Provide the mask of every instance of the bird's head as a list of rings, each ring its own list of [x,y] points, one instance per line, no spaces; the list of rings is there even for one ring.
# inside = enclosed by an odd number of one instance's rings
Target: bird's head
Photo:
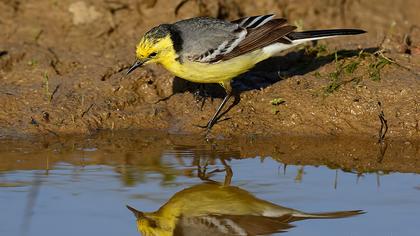
[[[158,217],[155,216],[154,213],[147,213],[139,211],[136,209],[132,207],[127,205],[127,208],[131,211],[132,211],[136,218],[137,228],[140,233],[144,236],[167,236],[171,235],[172,230],[168,230],[164,225],[162,225]]]
[[[153,28],[149,31],[142,37],[137,45],[136,52],[136,62],[131,66],[127,72],[128,74],[137,68],[143,65],[150,63],[161,63],[166,60],[175,59],[177,56],[176,52],[177,52],[181,49],[182,41],[180,34],[173,25],[163,24]]]

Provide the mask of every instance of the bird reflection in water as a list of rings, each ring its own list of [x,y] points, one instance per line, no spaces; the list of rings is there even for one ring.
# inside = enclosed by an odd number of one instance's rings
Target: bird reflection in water
[[[164,205],[154,212],[142,212],[130,206],[126,207],[132,211],[137,219],[137,227],[139,232],[144,236],[204,236],[251,235],[266,235],[284,232],[288,229],[294,227],[290,222],[309,219],[331,219],[348,217],[363,214],[361,210],[318,213],[307,213],[275,204],[256,197],[249,192],[238,187],[230,185],[233,172],[226,162],[222,161],[225,166],[226,175],[224,185],[211,180],[205,174],[206,168],[199,173],[200,178],[206,180],[206,183],[196,185],[182,190],[178,192],[167,201]]]

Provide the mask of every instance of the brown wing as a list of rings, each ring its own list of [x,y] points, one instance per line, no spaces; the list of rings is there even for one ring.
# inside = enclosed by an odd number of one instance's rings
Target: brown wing
[[[241,235],[264,235],[283,232],[290,228],[295,227],[289,223],[289,219],[291,219],[293,215],[288,214],[281,217],[269,217],[249,215],[209,215],[194,217],[180,217],[174,230],[174,236],[194,236],[198,235],[205,236],[218,236]]]
[[[226,219],[231,221],[240,228],[248,234],[246,235],[267,235],[277,233],[285,232],[294,226],[289,223],[289,219],[293,216],[289,215],[285,215],[281,217],[269,217],[248,215],[244,216],[238,216],[232,215],[230,216],[222,216]]]
[[[244,54],[264,47],[276,42],[288,44],[292,43],[287,37],[283,37],[296,29],[296,26],[287,25],[285,19],[273,19],[259,27],[250,29],[249,28],[246,36],[233,50],[226,54],[221,55],[213,61],[222,60],[228,60],[233,58]]]

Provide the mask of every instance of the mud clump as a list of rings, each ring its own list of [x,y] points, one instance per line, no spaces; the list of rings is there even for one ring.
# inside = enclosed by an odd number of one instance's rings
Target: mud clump
[[[401,1],[382,1],[380,5],[372,1],[322,1],[315,3],[311,1],[277,1],[271,0],[255,1],[168,1],[162,0],[132,1],[128,0],[106,1],[44,1],[31,2],[15,0],[0,2],[0,23],[2,31],[0,38],[0,136],[20,136],[44,134],[55,136],[74,133],[89,134],[102,130],[157,129],[177,133],[202,133],[196,125],[204,125],[217,107],[223,94],[214,86],[203,86],[211,97],[204,102],[196,101],[195,92],[200,86],[176,79],[159,66],[148,66],[125,78],[124,73],[134,59],[134,47],[141,35],[154,25],[200,15],[206,15],[228,19],[271,12],[286,18],[301,29],[354,27],[368,30],[368,35],[322,41],[312,45],[305,45],[284,53],[281,57],[270,59],[235,81],[234,86],[240,93],[240,101],[213,127],[213,134],[230,135],[278,135],[287,133],[296,135],[355,136],[377,137],[381,124],[378,114],[383,113],[389,127],[387,137],[420,139],[420,32],[418,23],[420,19],[415,9],[419,9],[420,3],[414,0],[404,1],[405,8],[401,8]]]

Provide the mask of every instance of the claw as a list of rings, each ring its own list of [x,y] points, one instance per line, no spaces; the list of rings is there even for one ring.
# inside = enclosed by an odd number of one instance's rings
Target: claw
[[[213,127],[214,123],[210,125],[210,122],[205,125],[194,125],[194,126],[204,129],[206,129],[204,137],[205,136],[206,138],[207,139],[212,127]]]
[[[206,100],[210,97],[211,97],[207,92],[205,85],[201,84],[200,85],[197,89],[193,94],[194,97],[197,103],[201,102],[200,110],[202,111]]]

